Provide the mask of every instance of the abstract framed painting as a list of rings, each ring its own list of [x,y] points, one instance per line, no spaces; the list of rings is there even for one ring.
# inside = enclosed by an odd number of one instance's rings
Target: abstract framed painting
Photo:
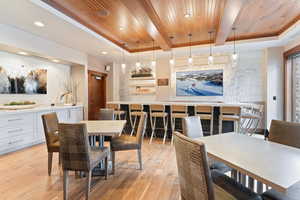
[[[223,70],[221,69],[216,69],[212,70],[204,70],[184,71],[176,72],[176,96],[223,96]]]
[[[4,68],[0,66],[0,94],[47,94],[47,70],[45,69],[19,70],[7,70]]]

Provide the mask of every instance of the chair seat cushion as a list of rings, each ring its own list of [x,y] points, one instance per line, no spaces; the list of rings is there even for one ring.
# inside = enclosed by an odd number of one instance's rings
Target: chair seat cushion
[[[60,144],[59,141],[57,141],[48,146],[48,152],[59,152],[60,148]]]
[[[96,167],[99,163],[102,160],[106,157],[108,156],[109,151],[107,147],[91,147],[90,162],[92,163],[90,163],[92,168]]]
[[[219,118],[224,121],[235,121],[240,119],[240,116],[234,115],[223,115]]]
[[[236,182],[235,180],[222,173],[217,170],[212,170],[211,173],[212,179],[215,185],[219,186],[221,188],[232,196],[239,200],[262,200],[261,196],[253,192],[252,191],[241,184]]]
[[[173,113],[171,114],[172,118],[183,118],[188,117],[188,114],[186,113]]]
[[[214,160],[209,158],[208,160],[209,166],[211,170],[217,170],[222,173],[224,174],[225,173],[231,171],[231,168],[224,164],[224,163],[217,161]]]
[[[273,189],[267,191],[262,194],[263,199],[266,200],[299,200],[300,198],[300,182],[298,182],[292,186],[288,189],[287,193],[282,193],[277,191]]]
[[[149,116],[154,117],[166,117],[168,114],[164,112],[153,112],[149,114],[151,115]]]
[[[259,119],[262,118],[258,115],[253,114],[249,113],[245,113],[241,115],[241,118],[250,119]]]
[[[212,119],[212,115],[210,114],[197,114],[197,116],[199,116],[201,120],[204,119],[204,120],[208,120]]]
[[[141,116],[143,113],[143,111],[134,111],[129,114],[136,116]]]
[[[110,143],[111,145],[111,150],[114,151],[130,150],[134,149],[138,149],[140,148],[140,144],[138,144],[136,137],[132,136],[122,135],[123,136],[113,137]]]
[[[118,110],[114,111],[114,114],[117,115],[124,115],[125,113],[126,112],[121,110]]]

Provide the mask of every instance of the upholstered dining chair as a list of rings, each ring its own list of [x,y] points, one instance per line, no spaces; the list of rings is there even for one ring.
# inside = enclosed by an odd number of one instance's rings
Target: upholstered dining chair
[[[291,122],[276,120],[272,120],[271,123],[270,132],[269,130],[268,140],[270,141],[297,148],[300,148],[300,123]],[[271,189],[262,194],[264,200],[299,200],[300,198],[300,182],[297,182],[297,183],[288,189],[287,193],[282,193],[277,191],[273,189]]]
[[[53,153],[59,153],[59,148],[60,146],[58,133],[58,119],[56,113],[48,113],[50,114],[46,114],[42,115],[42,119],[45,136],[46,140],[48,155],[48,175],[51,176],[52,166]],[[59,157],[59,165],[60,163],[60,155]]]
[[[260,196],[249,189],[238,183],[229,177],[223,174],[216,170],[210,171],[207,161],[207,156],[204,143],[191,139],[175,131],[174,136],[174,141],[176,156],[180,187],[181,197],[182,200],[232,200],[261,200]]]
[[[134,136],[123,135],[121,136],[113,137],[110,143],[110,147],[112,154],[112,170],[113,174],[115,170],[115,152],[119,151],[132,150],[137,150],[140,169],[142,169],[142,157],[141,153],[142,143],[145,131],[147,118],[147,114],[146,112],[142,112],[139,114],[140,118],[136,135]]]
[[[201,122],[201,120],[199,116],[189,116],[191,117],[187,117],[183,118],[182,122],[183,132],[184,135],[192,139],[201,138],[199,137],[204,137]],[[220,172],[225,173],[231,171],[231,168],[230,168],[223,163],[221,162],[216,161],[212,159],[208,158],[209,166],[211,170],[216,169],[214,170],[219,170]]]
[[[87,183],[86,190],[86,199],[89,199],[89,195],[91,186],[91,181],[92,169],[96,167],[104,158],[105,162],[105,166],[106,174],[105,178],[107,178],[108,153],[108,149],[105,147],[90,147],[88,140],[88,137],[86,124],[76,123],[78,124],[59,124],[59,129],[60,151],[62,163],[63,173],[63,182],[64,196],[64,200],[68,200],[68,171],[81,171],[86,172]]]
[[[274,142],[298,148],[300,148],[300,123],[291,122],[276,120],[272,120],[268,137],[268,140]]]

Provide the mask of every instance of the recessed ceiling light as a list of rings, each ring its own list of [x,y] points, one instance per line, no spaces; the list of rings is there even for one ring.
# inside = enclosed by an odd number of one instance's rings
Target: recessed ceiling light
[[[125,29],[123,27],[119,27],[119,31],[120,29],[121,31]]]
[[[108,53],[106,51],[102,51],[102,54],[105,55]]]
[[[186,18],[188,18],[192,16],[188,13],[187,13],[183,16]]]
[[[18,52],[18,54],[23,55],[27,55],[29,54],[23,51],[19,51],[21,52]]]
[[[35,25],[39,27],[44,27],[45,25],[45,24],[39,21],[35,21],[34,24]]]
[[[55,59],[52,60],[52,61],[57,63],[60,62],[59,60]]]

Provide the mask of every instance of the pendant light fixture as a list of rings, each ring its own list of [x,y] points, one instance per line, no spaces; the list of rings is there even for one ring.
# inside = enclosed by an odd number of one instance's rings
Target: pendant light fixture
[[[124,70],[126,67],[125,56],[125,52],[126,51],[122,50],[122,61],[121,68]],[[124,48],[126,46],[125,42],[124,44]]]
[[[170,54],[171,54],[170,57],[169,63],[172,65],[176,64],[175,63],[173,52],[173,50],[171,47]],[[175,37],[171,36],[170,39],[172,43],[172,39]]]
[[[188,34],[189,38],[189,55],[188,62],[191,66],[193,62],[193,60],[191,50],[191,42],[192,34],[190,34],[192,33]]]
[[[234,35],[234,42],[233,40],[234,50],[232,55],[232,59],[235,63],[237,60],[238,56],[236,52],[236,28],[234,28],[236,27],[232,28]]]
[[[210,54],[208,58],[208,63],[209,65],[213,64],[214,58],[212,54],[212,35],[213,31],[209,31],[208,34],[209,32],[210,44]]]
[[[152,42],[152,58],[151,65],[154,67],[156,64],[155,57],[154,52],[155,54],[154,49],[154,39]]]
[[[138,70],[141,66],[139,55],[139,52],[137,52],[137,58],[136,67]],[[139,41],[137,41],[137,44],[139,50]]]

